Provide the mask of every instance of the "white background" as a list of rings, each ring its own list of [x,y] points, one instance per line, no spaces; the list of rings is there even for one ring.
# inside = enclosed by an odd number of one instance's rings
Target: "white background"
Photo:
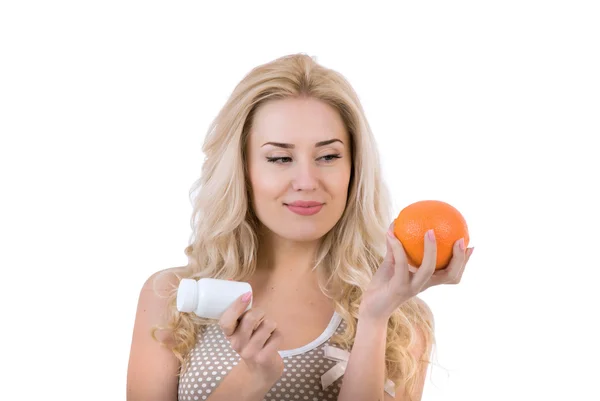
[[[207,128],[237,83],[251,68],[286,54],[304,52],[345,75],[360,95],[383,157],[385,177],[393,193],[396,210],[418,199],[442,199],[456,206],[467,218],[475,251],[460,285],[431,288],[422,295],[435,313],[438,343],[436,362],[427,379],[423,400],[598,400],[599,353],[597,304],[599,201],[598,135],[600,131],[600,12],[596,1],[482,1],[360,2],[358,6],[343,2],[168,2],[116,1],[4,1],[0,7],[0,227],[2,384],[0,399],[124,400],[127,363],[137,297],[145,279],[157,270],[185,264],[191,208],[187,193],[202,168],[201,145]]]

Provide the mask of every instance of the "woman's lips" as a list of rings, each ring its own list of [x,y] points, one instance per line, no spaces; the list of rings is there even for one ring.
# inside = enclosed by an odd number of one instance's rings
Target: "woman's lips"
[[[304,216],[308,216],[316,214],[321,210],[324,205],[325,204],[318,204],[314,206],[302,206],[292,205],[286,204],[285,206],[291,211],[296,214]]]

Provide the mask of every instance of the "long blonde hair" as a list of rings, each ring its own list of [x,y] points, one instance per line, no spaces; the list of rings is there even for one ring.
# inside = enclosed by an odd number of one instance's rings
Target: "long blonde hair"
[[[390,223],[390,204],[388,191],[382,179],[379,156],[374,138],[357,95],[347,80],[337,72],[320,65],[306,54],[295,54],[282,57],[251,70],[235,88],[232,94],[211,125],[202,149],[205,156],[201,177],[194,183],[190,192],[193,208],[191,220],[192,232],[189,243],[185,250],[189,263],[178,276],[198,279],[206,277],[239,280],[248,279],[255,271],[259,244],[257,232],[258,220],[252,209],[246,166],[246,143],[255,111],[263,103],[272,100],[304,96],[321,100],[335,108],[340,114],[351,139],[353,164],[346,209],[338,222],[322,239],[314,267],[322,278],[319,285],[324,294],[331,298],[337,311],[346,322],[346,332],[332,336],[332,343],[345,347],[353,346],[361,297],[385,255],[385,234]],[[423,306],[412,298],[403,304],[388,320],[386,358],[386,376],[398,385],[402,384],[410,392],[414,388],[419,362],[407,350],[415,340],[418,330],[424,333],[427,346],[434,344],[433,324]],[[179,313],[176,308],[176,288],[172,289],[169,301],[170,307],[167,327],[173,334],[175,342],[170,348],[182,364],[181,372],[185,371],[188,353],[202,334],[205,326],[212,322],[187,313]],[[424,353],[421,360],[429,362],[428,355]]]

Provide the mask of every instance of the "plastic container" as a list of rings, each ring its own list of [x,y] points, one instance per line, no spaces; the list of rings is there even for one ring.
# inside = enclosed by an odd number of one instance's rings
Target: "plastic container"
[[[220,319],[221,315],[231,306],[238,297],[252,290],[250,283],[236,281],[208,278],[203,278],[199,280],[189,279],[182,279],[179,285],[177,295],[177,309],[181,312],[193,312],[199,317],[211,319]],[[252,299],[246,309],[246,311],[250,309],[252,305]]]

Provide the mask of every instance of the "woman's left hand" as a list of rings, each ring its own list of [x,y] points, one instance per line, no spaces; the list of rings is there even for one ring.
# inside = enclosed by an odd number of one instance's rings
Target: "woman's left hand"
[[[427,233],[425,235],[424,254],[421,266],[417,269],[413,269],[408,265],[407,258],[401,243],[393,234],[393,222],[387,236],[387,252],[384,260],[373,277],[367,289],[363,295],[359,310],[359,318],[379,320],[388,320],[392,313],[404,302],[430,287],[442,284],[459,284],[466,265],[473,251],[473,248],[461,249],[462,240],[457,240],[453,247],[453,256],[447,268],[435,271],[437,252],[435,238],[430,239]],[[433,236],[433,230],[430,231]]]

